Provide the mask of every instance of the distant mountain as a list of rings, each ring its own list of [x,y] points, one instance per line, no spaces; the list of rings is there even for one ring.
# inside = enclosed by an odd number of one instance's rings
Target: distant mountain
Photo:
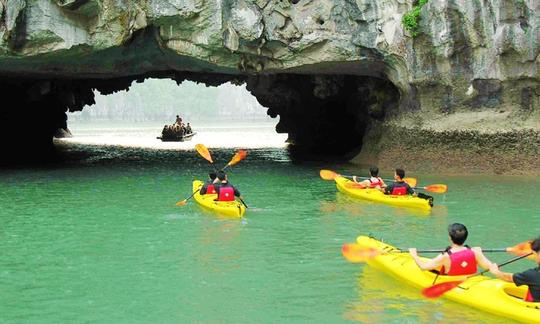
[[[85,107],[82,112],[69,113],[69,120],[74,121],[109,120],[114,121],[157,121],[172,122],[177,114],[188,121],[248,120],[270,120],[266,113],[267,109],[260,105],[256,99],[246,90],[245,85],[236,86],[229,83],[216,87],[207,87],[187,80],[178,86],[173,80],[165,79],[149,79],[142,83],[134,83],[129,90],[105,96],[96,91],[95,105]]]

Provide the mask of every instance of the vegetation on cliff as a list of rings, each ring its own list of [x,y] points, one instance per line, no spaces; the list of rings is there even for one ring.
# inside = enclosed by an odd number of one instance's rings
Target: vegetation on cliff
[[[418,32],[419,26],[420,12],[422,7],[429,1],[427,0],[418,0],[417,4],[413,6],[413,8],[403,16],[402,22],[405,28],[406,29],[410,32],[413,37],[415,37],[420,33]]]

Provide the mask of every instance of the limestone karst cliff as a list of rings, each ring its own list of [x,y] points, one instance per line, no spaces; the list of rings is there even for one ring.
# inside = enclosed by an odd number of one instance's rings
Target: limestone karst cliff
[[[245,84],[273,116],[281,115],[278,131],[289,133],[292,141],[305,150],[351,157],[363,147],[365,160],[382,159],[380,145],[396,142],[387,137],[400,132],[380,132],[381,128],[396,129],[431,130],[435,137],[445,132],[475,131],[482,137],[501,131],[508,133],[538,131],[540,120],[539,48],[540,40],[540,0],[430,0],[421,7],[416,35],[402,26],[403,15],[411,11],[416,4],[413,0],[232,0],[226,1],[182,0],[121,1],[117,0],[0,0],[0,92],[5,103],[10,99],[19,104],[4,104],[0,110],[3,115],[0,136],[12,140],[16,129],[27,116],[36,116],[30,122],[36,133],[16,141],[38,143],[40,147],[48,146],[56,129],[65,126],[65,110],[79,110],[93,102],[92,88],[107,93],[128,88],[132,81],[152,76],[171,78],[180,81],[187,79],[214,85],[229,81]],[[533,156],[538,153],[537,136],[523,135],[515,154]],[[501,138],[492,143],[499,146]],[[18,145],[10,141],[13,150]]]

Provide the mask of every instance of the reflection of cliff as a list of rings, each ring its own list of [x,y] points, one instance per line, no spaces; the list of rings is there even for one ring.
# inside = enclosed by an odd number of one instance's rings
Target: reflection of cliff
[[[388,136],[387,128],[405,129],[410,138],[419,131],[434,130],[429,136],[445,142],[444,150],[456,143],[462,158],[452,162],[456,165],[472,156],[481,155],[480,163],[504,156],[506,145],[514,147],[511,160],[500,160],[500,164],[479,169],[490,172],[523,169],[528,173],[537,170],[530,162],[540,145],[528,138],[525,150],[519,150],[525,129],[538,133],[540,126],[540,84],[538,76],[540,46],[540,1],[429,1],[420,10],[418,36],[413,38],[402,26],[402,16],[411,10],[416,0],[258,1],[186,1],[152,0],[143,2],[121,1],[113,5],[101,0],[23,1],[0,1],[0,93],[5,102],[18,102],[11,106],[3,104],[0,137],[12,150],[23,144],[39,144],[40,149],[51,148],[52,133],[65,123],[65,111],[78,111],[94,102],[94,89],[105,95],[130,88],[133,80],[140,82],[147,78],[169,78],[180,84],[187,79],[214,87],[227,82],[246,85],[273,117],[281,115],[278,131],[288,133],[298,156],[318,156],[350,157],[361,149],[368,152],[361,158],[389,164],[400,158],[399,147],[390,148],[393,154],[384,155],[384,143],[400,142],[400,138]],[[36,129],[31,137],[14,139],[19,144],[8,144],[5,138],[13,138],[22,122]],[[416,159],[410,168],[417,168],[422,161],[437,166],[442,154],[423,152],[424,160]],[[509,135],[501,141],[481,141],[484,136],[502,129]],[[459,132],[464,129],[475,131],[480,140],[470,143]],[[414,156],[415,144],[425,139],[419,138],[403,143]],[[175,97],[179,105],[190,96]],[[146,112],[135,118],[147,118]]]

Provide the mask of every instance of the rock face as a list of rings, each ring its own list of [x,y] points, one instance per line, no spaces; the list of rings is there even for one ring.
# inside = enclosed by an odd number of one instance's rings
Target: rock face
[[[481,135],[489,128],[509,131],[528,129],[538,131],[540,120],[539,46],[540,42],[540,0],[503,1],[499,0],[429,0],[420,11],[418,35],[414,37],[403,27],[402,18],[415,4],[413,0],[231,0],[215,1],[193,0],[154,0],[132,1],[108,0],[0,0],[0,91],[3,99],[12,98],[21,104],[1,107],[1,113],[13,121],[32,114],[41,116],[35,126],[44,146],[57,128],[65,128],[65,110],[79,110],[93,102],[92,88],[107,93],[128,88],[132,81],[151,77],[167,77],[180,81],[188,79],[214,85],[229,81],[248,83],[248,88],[268,109],[271,116],[281,115],[278,131],[289,133],[291,141],[307,151],[330,152],[345,156],[359,152],[365,136],[364,149],[371,152],[386,140],[373,127],[429,129],[435,132],[461,131],[464,124]],[[1,136],[11,133],[11,123],[2,127]]]

